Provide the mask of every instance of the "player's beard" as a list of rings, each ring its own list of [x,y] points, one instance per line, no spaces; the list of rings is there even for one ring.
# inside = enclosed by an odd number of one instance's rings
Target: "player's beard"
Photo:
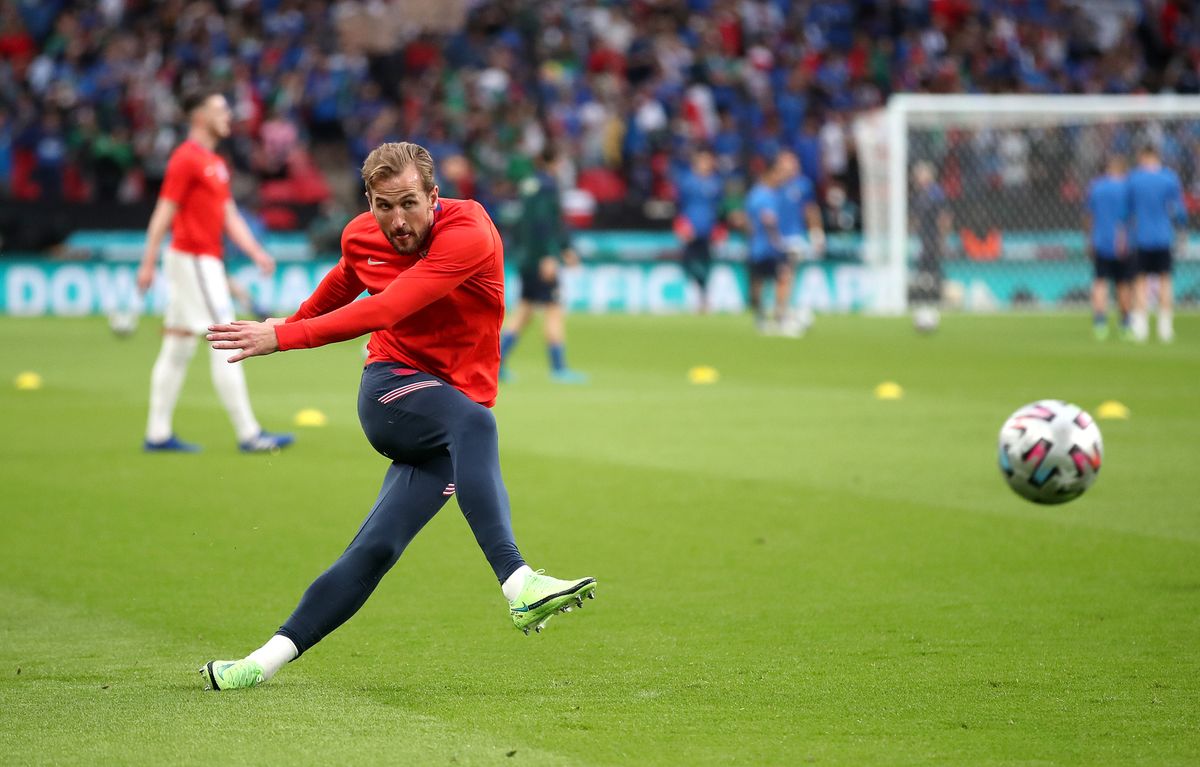
[[[418,251],[419,245],[415,233],[411,233],[409,236],[402,239],[395,235],[390,235],[388,238],[389,242],[395,251],[401,255],[412,255]]]
[[[388,239],[393,248],[398,254],[409,256],[421,253],[427,246],[427,241],[432,228],[432,221],[429,221],[424,233],[419,233],[415,230],[410,230],[409,235],[402,240],[395,235],[389,235]]]

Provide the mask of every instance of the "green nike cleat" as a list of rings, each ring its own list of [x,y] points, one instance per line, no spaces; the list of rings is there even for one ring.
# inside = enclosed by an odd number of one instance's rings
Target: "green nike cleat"
[[[198,670],[203,678],[206,690],[220,691],[255,687],[264,681],[263,669],[257,662],[246,659],[235,661],[211,661]]]
[[[572,607],[583,607],[584,598],[595,599],[596,580],[590,577],[572,581],[557,579],[543,574],[544,570],[539,570],[527,577],[519,597],[509,602],[510,612],[514,625],[528,635],[531,627],[539,634],[554,614],[571,612]]]

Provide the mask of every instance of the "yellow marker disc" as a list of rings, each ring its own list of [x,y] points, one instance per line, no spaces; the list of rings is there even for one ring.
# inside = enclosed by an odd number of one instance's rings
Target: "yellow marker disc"
[[[697,366],[689,369],[688,374],[689,381],[694,384],[711,384],[716,382],[719,378],[719,374],[717,370],[710,366]]]
[[[43,384],[42,378],[38,373],[30,371],[26,371],[17,375],[14,382],[17,389],[26,391],[37,390],[41,388]]]
[[[903,388],[898,384],[891,381],[886,381],[876,386],[874,390],[874,396],[880,400],[897,400],[902,398],[903,394]]]
[[[297,426],[306,427],[318,427],[326,425],[327,421],[326,415],[317,409],[307,408],[298,412],[295,416],[294,421]]]

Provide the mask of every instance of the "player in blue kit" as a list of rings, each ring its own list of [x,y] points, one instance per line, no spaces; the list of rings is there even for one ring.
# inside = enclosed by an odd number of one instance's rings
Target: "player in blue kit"
[[[1108,161],[1105,174],[1092,181],[1088,192],[1085,216],[1089,253],[1093,261],[1095,273],[1092,292],[1093,328],[1096,340],[1106,340],[1110,333],[1107,313],[1109,281],[1113,282],[1121,318],[1122,336],[1128,338],[1135,266],[1128,244],[1127,222],[1129,209],[1129,197],[1125,159],[1115,154]]]
[[[699,290],[700,310],[703,314],[707,309],[707,282],[712,256],[711,252],[713,235],[718,223],[724,183],[716,170],[716,162],[712,152],[706,149],[699,149],[693,156],[690,169],[680,174],[676,182],[678,216],[675,223],[676,233],[683,245],[683,269],[688,278],[696,284]]]
[[[803,172],[799,159],[795,153],[787,150],[780,152],[776,160],[781,181],[780,198],[779,230],[787,253],[793,261],[819,257],[824,252],[825,238],[820,208],[817,203],[812,182]]]
[[[794,272],[801,261],[819,258],[825,250],[825,235],[821,211],[817,202],[812,180],[804,174],[798,155],[785,149],[775,158],[780,180],[779,201],[779,230],[785,253]],[[789,312],[780,322],[780,330],[785,335],[796,337],[804,332],[811,320],[801,320],[797,313]],[[811,318],[811,311],[805,311],[807,315]]]
[[[748,193],[745,202],[745,211],[748,223],[749,249],[747,266],[749,279],[750,304],[756,316],[757,327],[763,334],[772,334],[783,331],[789,320],[789,310],[793,281],[793,267],[788,258],[779,228],[779,213],[781,205],[781,187],[780,166],[776,163],[768,167]],[[766,281],[775,282],[775,312],[773,318],[765,309],[762,294]]]
[[[1172,248],[1175,236],[1175,225],[1183,225],[1186,217],[1180,180],[1174,171],[1163,166],[1155,146],[1147,145],[1139,151],[1138,166],[1128,175],[1131,239],[1138,267],[1134,290],[1134,311],[1131,325],[1135,340],[1145,341],[1149,336],[1147,275],[1158,276],[1159,307],[1157,328],[1159,341],[1169,342],[1174,338],[1173,321]]]

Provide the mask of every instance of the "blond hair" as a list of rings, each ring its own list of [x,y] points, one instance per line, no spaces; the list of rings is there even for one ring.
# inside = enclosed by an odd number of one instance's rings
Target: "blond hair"
[[[425,148],[417,144],[409,142],[389,142],[381,145],[370,152],[363,164],[361,171],[362,178],[367,189],[372,189],[375,182],[390,178],[400,174],[411,166],[416,168],[426,192],[431,192],[435,186],[434,175],[434,164],[431,156]]]

